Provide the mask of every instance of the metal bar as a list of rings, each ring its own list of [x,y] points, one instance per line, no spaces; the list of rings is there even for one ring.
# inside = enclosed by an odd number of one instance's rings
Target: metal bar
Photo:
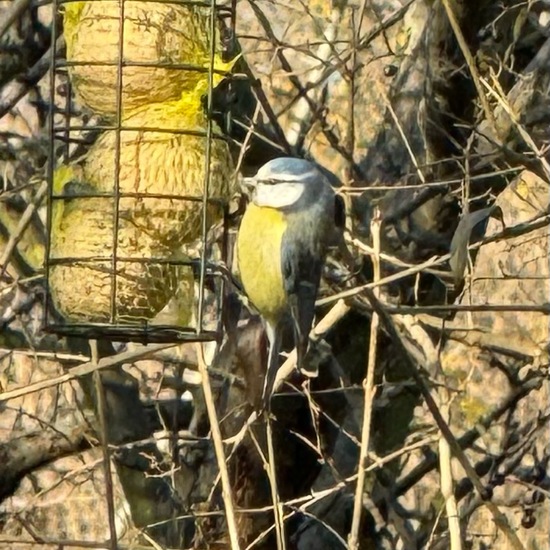
[[[47,328],[50,319],[51,311],[53,307],[51,295],[49,289],[50,264],[52,227],[53,184],[55,157],[54,123],[55,85],[56,63],[56,41],[58,29],[57,20],[58,0],[53,0],[52,7],[53,12],[52,21],[52,41],[50,49],[51,54],[50,67],[49,103],[48,108],[48,135],[49,139],[48,148],[48,161],[46,175],[48,184],[46,209],[47,213],[46,220],[45,270],[45,285],[46,291],[42,325]]]
[[[207,209],[209,193],[211,153],[212,137],[212,126],[213,86],[214,64],[216,50],[216,0],[211,0],[211,8],[209,25],[210,39],[210,53],[208,77],[208,88],[206,113],[207,122],[205,152],[205,179],[203,192],[202,215],[202,229],[201,233],[202,237],[201,262],[199,281],[199,296],[197,310],[197,333],[202,332],[203,328],[204,291],[206,264],[207,240]]]
[[[115,125],[99,125],[91,127],[84,125],[68,126],[68,129],[72,131],[81,131],[85,130],[102,131],[115,131],[118,129],[127,132],[131,131],[138,132],[145,131],[171,134],[186,135],[201,137],[206,137],[208,133],[198,130],[170,128],[163,128],[151,126],[129,126],[121,125],[119,128]],[[225,141],[229,141],[229,138],[219,135],[213,135],[212,138]],[[54,131],[64,131],[66,127],[55,127]]]
[[[115,323],[117,310],[116,306],[117,292],[116,294],[117,278],[117,258],[119,227],[120,185],[120,176],[121,131],[122,107],[122,88],[123,84],[122,65],[124,41],[124,28],[125,0],[121,0],[120,4],[119,27],[119,38],[118,63],[116,85],[116,118],[114,158],[114,188],[115,194],[113,208],[113,229],[112,258],[111,291],[111,305],[110,309],[111,323]]]

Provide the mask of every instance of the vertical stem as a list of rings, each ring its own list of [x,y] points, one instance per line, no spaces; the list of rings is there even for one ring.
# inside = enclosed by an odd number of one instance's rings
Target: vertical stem
[[[346,71],[346,75],[349,80],[349,96],[348,115],[349,132],[347,138],[347,152],[349,155],[347,180],[346,185],[351,185],[352,180],[355,179],[354,169],[355,159],[355,114],[354,103],[356,87],[355,86],[355,76],[358,65],[357,60],[357,47],[360,30],[362,14],[357,29],[357,35],[355,35],[355,12],[351,8],[350,13],[352,32],[352,48],[351,67]]]
[[[453,0],[441,0],[447,15],[449,22],[454,33],[471,75],[485,116],[491,127],[498,136],[498,130],[494,116],[482,86],[479,74],[477,70],[474,58],[469,48],[466,40],[461,30],[460,25],[455,12],[456,7]]]
[[[451,460],[451,453],[450,446],[442,434],[439,441],[440,482],[442,495],[445,499],[445,503],[450,539],[450,550],[462,550],[462,544],[457,503],[454,493]],[[448,423],[448,402],[441,407],[441,414]]]
[[[215,453],[220,473],[222,488],[222,497],[225,507],[225,512],[231,546],[231,550],[240,550],[237,526],[230,482],[223,445],[223,441],[219,424],[208,373],[204,357],[202,345],[197,342],[197,350],[198,368],[202,381],[202,385]]]
[[[419,365],[401,340],[392,320],[375,295],[372,289],[367,286],[363,289],[365,296],[382,320],[383,324],[395,347],[396,351],[402,355],[412,377],[415,381],[422,395],[431,414],[455,457],[459,461],[465,472],[482,499],[484,504],[492,514],[494,522],[506,537],[510,547],[516,550],[526,550],[516,533],[511,527],[505,514],[501,512],[498,506],[490,500],[490,496],[473,466],[460,446],[442,415],[423,377],[419,371]]]
[[[363,384],[364,392],[364,403],[362,433],[358,470],[358,475],[354,503],[352,525],[348,539],[349,549],[354,550],[358,549],[358,540],[363,504],[363,492],[366,473],[365,469],[370,439],[370,430],[373,400],[375,392],[374,383],[374,374],[377,351],[379,317],[377,313],[373,311],[371,322],[367,370]],[[376,209],[371,225],[371,230],[374,253],[372,257],[374,276],[374,283],[381,279],[380,264],[380,229],[381,223],[380,212]],[[374,292],[378,298],[380,288],[376,286]]]
[[[113,485],[106,424],[105,401],[105,396],[104,389],[101,378],[100,371],[96,369],[93,374],[96,395],[97,411],[100,427],[100,437],[103,456],[103,465],[105,481],[106,498],[108,511],[108,519],[110,538],[110,546],[111,550],[118,550],[115,514]],[[98,365],[98,353],[97,340],[90,340],[89,343],[91,354],[91,362]]]
[[[266,433],[268,456],[268,473],[272,497],[277,546],[277,550],[286,550],[286,543],[284,525],[284,520],[283,507],[279,497],[276,473],[275,460],[275,456],[273,444],[273,436],[271,426],[269,407],[264,413],[266,424]]]

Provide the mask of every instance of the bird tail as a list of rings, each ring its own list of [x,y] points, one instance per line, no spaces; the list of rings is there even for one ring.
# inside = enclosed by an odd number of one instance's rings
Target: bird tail
[[[299,371],[302,376],[309,378],[314,378],[318,377],[319,371],[319,362],[317,359],[316,349],[312,341],[308,341],[308,345],[303,353],[303,355],[297,362],[297,366]]]
[[[297,353],[297,370],[304,376],[310,378],[314,378],[318,376],[318,367],[315,362],[310,360],[311,342],[309,337],[309,333],[312,325],[314,314],[314,302],[316,293],[316,289],[310,300],[309,305],[303,297],[301,306],[292,304],[291,309],[294,327],[294,333],[295,345]]]

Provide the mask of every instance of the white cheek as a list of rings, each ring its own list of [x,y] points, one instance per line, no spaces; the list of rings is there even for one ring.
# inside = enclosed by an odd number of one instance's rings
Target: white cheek
[[[304,191],[304,185],[293,183],[278,183],[273,185],[258,183],[255,192],[253,201],[258,206],[276,208],[282,208],[290,206],[296,203],[300,198]]]

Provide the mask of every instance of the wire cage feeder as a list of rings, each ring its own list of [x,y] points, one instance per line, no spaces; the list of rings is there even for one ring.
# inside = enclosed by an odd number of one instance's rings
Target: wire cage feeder
[[[221,7],[214,1],[202,2],[183,0],[54,0],[53,49],[51,72],[48,231],[46,266],[47,292],[45,330],[63,335],[149,342],[170,342],[217,339],[221,332],[221,315],[227,242],[227,204],[233,188],[234,172],[228,141],[211,120],[213,87],[227,75],[232,52],[226,36],[234,36],[234,5]]]

